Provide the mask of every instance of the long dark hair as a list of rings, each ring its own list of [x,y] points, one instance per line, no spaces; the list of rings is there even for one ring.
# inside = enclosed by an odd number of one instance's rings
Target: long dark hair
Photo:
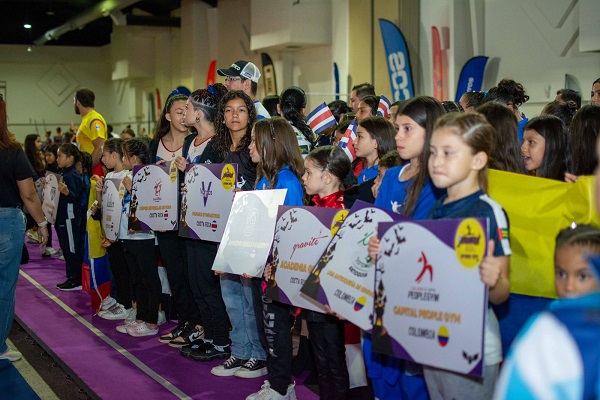
[[[36,140],[41,137],[37,134],[30,134],[26,136],[24,144],[24,150],[27,157],[32,165],[34,169],[38,174],[42,174],[45,168],[45,163],[43,160],[43,153],[37,149],[36,144]]]
[[[258,164],[257,169],[257,183],[264,176],[269,182],[269,188],[274,188],[277,183],[278,172],[286,166],[289,166],[291,172],[300,180],[304,172],[303,159],[300,152],[295,132],[291,126],[284,118],[278,117],[263,119],[255,123],[253,131],[256,150],[261,156],[261,160]]]
[[[372,117],[368,117],[360,121],[358,125],[366,130],[377,143],[378,160],[390,151],[395,150],[396,146],[394,137],[396,133],[395,129],[391,122],[384,118],[379,116]]]
[[[478,108],[477,112],[485,116],[487,120],[495,129],[493,133],[495,145],[492,151],[488,164],[489,168],[501,170],[516,173],[522,173],[522,158],[520,146],[518,138],[518,122],[516,116],[505,104],[495,101],[491,101],[485,103]]]
[[[573,166],[571,172],[576,175],[589,175],[593,174],[598,162],[596,151],[596,143],[600,130],[600,105],[591,104],[582,107],[576,114],[569,127],[570,154]]]
[[[169,96],[166,102],[159,121],[152,139],[153,141],[158,142],[170,131],[170,122],[166,118],[166,114],[171,112],[171,108],[175,102],[180,100],[185,102],[189,97],[183,94],[176,93]]]
[[[341,189],[346,178],[351,172],[351,163],[348,157],[340,147],[336,146],[321,146],[309,153],[305,160],[311,160],[320,170],[329,172],[339,180]]]
[[[58,152],[63,153],[68,157],[73,157],[73,166],[75,166],[75,164],[81,160],[81,153],[75,144],[71,143],[67,143],[63,144],[59,147]]]
[[[16,151],[21,147],[16,141],[8,129],[8,121],[6,109],[6,104],[4,100],[3,96],[0,95],[0,149],[9,148]]]
[[[565,172],[570,171],[570,157],[568,149],[568,138],[567,129],[564,123],[558,117],[551,115],[541,115],[528,121],[524,128],[524,131],[533,130],[545,139],[545,145],[543,158],[540,166],[535,176],[564,181]]]
[[[295,86],[291,86],[282,91],[280,95],[280,102],[281,116],[291,123],[296,128],[300,131],[307,140],[311,143],[311,147],[313,147],[315,143],[315,138],[312,130],[306,122],[304,117],[301,113],[301,110],[306,107],[307,99],[304,91],[302,88]]]
[[[430,153],[430,143],[434,125],[436,120],[446,113],[440,101],[430,96],[420,96],[412,99],[407,102],[401,112],[396,115],[405,115],[413,120],[426,131],[424,144],[422,153],[419,157],[419,170],[408,190],[402,214],[408,216],[412,215],[416,208],[421,191],[429,179],[428,164]]]
[[[233,143],[229,130],[225,124],[224,115],[224,111],[227,104],[230,101],[238,98],[243,100],[248,110],[248,124],[246,133],[235,150],[235,151],[244,150],[248,151],[248,147],[251,141],[251,131],[253,126],[257,119],[256,111],[252,99],[242,91],[233,90],[235,91],[230,91],[221,99],[217,116],[215,122],[215,131],[216,133],[213,139],[213,148],[221,157],[225,158],[230,151],[231,146]]]

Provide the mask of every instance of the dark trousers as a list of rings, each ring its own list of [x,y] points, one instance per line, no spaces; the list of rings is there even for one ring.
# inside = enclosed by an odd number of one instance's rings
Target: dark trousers
[[[185,239],[179,237],[177,232],[161,232],[156,234],[158,241],[161,258],[166,271],[172,293],[173,303],[180,323],[183,321],[198,325],[202,325],[202,317],[193,297],[188,279],[188,271]]]
[[[348,399],[349,389],[349,378],[346,361],[345,352],[345,345],[344,322],[332,316],[324,316],[323,320],[318,322],[308,320],[307,323],[309,334],[309,338],[312,345],[314,358],[318,373],[319,397],[324,400],[343,400]]]
[[[267,362],[268,376],[271,387],[280,394],[285,394],[288,386],[291,382],[292,370],[292,361],[293,353],[291,329],[293,324],[294,318],[290,312],[291,306],[286,304],[271,300],[264,297],[263,300],[264,322],[264,331],[268,349]]]
[[[218,243],[201,240],[186,239],[188,274],[189,282],[193,298],[200,312],[205,333],[205,339],[212,340],[215,345],[222,346],[229,344],[229,318],[223,301],[221,292],[220,279],[212,270],[212,265],[217,254]]]
[[[156,324],[158,315],[161,293],[161,284],[158,271],[156,251],[154,243],[154,239],[145,239],[141,240],[124,240],[125,255],[133,289],[133,298],[135,298],[137,303],[137,320],[141,320],[152,324]]]
[[[131,308],[133,297],[131,279],[126,259],[124,246],[122,242],[116,241],[111,244],[107,249],[107,251],[110,263],[110,269],[114,278],[115,287],[114,296],[118,303],[122,304],[127,309]]]
[[[65,259],[66,271],[67,278],[81,285],[82,275],[82,267],[84,256],[84,237],[81,232],[81,221],[77,221],[76,219],[67,219],[63,221],[58,221],[55,227],[59,239],[59,243],[63,251],[63,255]]]

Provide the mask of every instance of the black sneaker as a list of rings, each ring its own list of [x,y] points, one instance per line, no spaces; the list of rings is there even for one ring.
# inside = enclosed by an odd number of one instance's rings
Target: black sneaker
[[[240,368],[236,371],[235,370],[234,376],[242,378],[254,378],[266,375],[267,373],[267,364],[266,360],[258,360],[254,358],[251,358]]]
[[[229,358],[231,354],[231,350],[229,345],[223,346],[223,350],[218,349],[211,343],[206,343],[208,344],[201,349],[197,349],[193,350],[188,353],[188,358],[195,361],[204,362],[211,361],[215,359],[224,359]]]
[[[183,323],[185,324],[179,325],[172,330],[167,334],[160,336],[159,341],[162,343],[168,343],[172,340],[180,336],[184,329],[187,324],[188,323]]]
[[[206,342],[202,339],[201,339],[190,345],[186,345],[182,347],[179,348],[179,354],[187,358],[189,358],[189,353],[193,351],[204,351],[204,350],[207,345],[211,345],[211,343],[207,342]]]
[[[231,376],[235,375],[239,369],[249,361],[247,360],[239,359],[232,355],[224,364],[211,368],[211,373],[214,375],[223,377],[224,376]]]
[[[63,282],[56,285],[56,288],[61,288],[59,287],[64,286],[71,281],[69,280],[71,279],[67,279],[67,280]]]
[[[175,338],[169,341],[169,346],[178,348],[189,345],[192,345],[199,341],[202,341],[204,337],[204,329],[200,326],[196,325],[188,324],[180,334],[178,338]]]
[[[82,286],[81,284],[71,280],[69,280],[61,285],[57,285],[57,288],[62,291],[75,291],[82,290]]]

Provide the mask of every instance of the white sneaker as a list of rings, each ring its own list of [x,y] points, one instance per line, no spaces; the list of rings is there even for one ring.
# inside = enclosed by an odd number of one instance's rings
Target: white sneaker
[[[116,329],[118,332],[127,334],[127,328],[137,324],[135,321],[135,316],[133,320],[131,320],[125,319],[124,323],[122,325],[118,325],[116,328]]]
[[[50,257],[56,254],[57,252],[56,250],[49,246],[47,246],[42,254],[42,257]]]
[[[154,328],[154,329],[149,328],[145,322],[141,322],[141,323],[133,325],[127,328],[127,333],[132,336],[136,337],[149,336],[158,334],[158,328]]]
[[[37,232],[29,230],[29,231],[26,232],[27,242],[30,243],[39,243],[39,237]]]
[[[276,391],[271,388],[268,380],[265,380],[263,385],[261,386],[261,390],[246,397],[246,400],[297,400],[295,392],[295,383],[289,384],[285,395],[282,395]]]
[[[20,352],[9,349],[6,352],[0,355],[0,360],[7,360],[12,362],[20,360],[22,358],[22,354]]]
[[[101,311],[104,311],[109,309],[114,305],[117,303],[116,299],[112,298],[110,295],[108,296],[102,300],[100,308]]]
[[[167,322],[166,315],[164,311],[160,310],[158,313],[157,325],[161,325]]]
[[[129,310],[126,310],[124,306],[118,303],[117,303],[107,310],[98,312],[98,316],[104,319],[111,320],[124,320],[129,314]]]
[[[132,307],[132,308],[129,309],[128,314],[128,315],[125,319],[125,321],[131,323],[131,322],[135,322],[137,315],[137,310]]]
[[[248,361],[246,360],[240,359],[234,356],[230,356],[228,360],[226,360],[224,364],[217,366],[213,367],[210,372],[214,375],[222,377],[227,376],[232,376]]]

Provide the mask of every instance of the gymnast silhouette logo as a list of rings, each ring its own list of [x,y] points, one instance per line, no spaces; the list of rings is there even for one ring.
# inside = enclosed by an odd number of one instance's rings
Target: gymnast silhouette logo
[[[420,283],[424,276],[426,272],[429,272],[430,278],[430,282],[432,282],[433,274],[433,268],[431,264],[429,264],[425,255],[424,252],[421,252],[421,256],[418,261],[418,262],[423,264],[422,270],[416,279],[415,282]]]
[[[154,185],[155,196],[159,197],[162,189],[162,182],[159,178]]]

